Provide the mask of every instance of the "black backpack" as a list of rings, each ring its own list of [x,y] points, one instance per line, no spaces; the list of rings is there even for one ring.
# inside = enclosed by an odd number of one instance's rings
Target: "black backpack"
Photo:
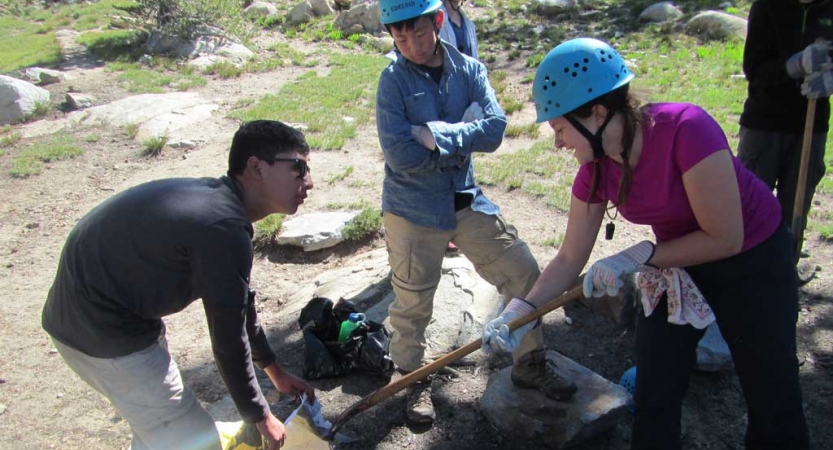
[[[350,314],[358,312],[354,304],[342,299],[335,306],[329,298],[315,297],[302,309],[299,319],[299,325],[303,333],[305,349],[304,379],[317,379],[343,376],[358,371],[390,379],[395,367],[389,355],[391,335],[382,324],[374,321],[366,320],[352,332],[348,340],[338,343],[338,336],[342,322],[348,319]]]

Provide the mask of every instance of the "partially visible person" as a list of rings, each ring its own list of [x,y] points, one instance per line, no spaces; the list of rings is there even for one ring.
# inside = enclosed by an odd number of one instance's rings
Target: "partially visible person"
[[[634,76],[610,44],[583,37],[562,43],[549,52],[537,70],[532,91],[539,122],[548,122],[554,132],[556,147],[571,150],[581,166],[574,180],[564,243],[524,300],[530,312],[570,289],[590,257],[607,208],[611,203],[628,222],[652,226],[657,243],[646,240],[592,264],[583,279],[584,296],[616,295],[627,277],[637,272],[645,315],[638,318],[636,342],[637,362],[632,449],[682,449],[680,424],[682,403],[696,359],[696,348],[706,326],[715,319],[728,344],[748,407],[746,449],[808,449],[808,434],[803,411],[796,353],[797,283],[789,235],[780,220],[780,207],[768,188],[733,156],[720,125],[700,107],[685,103],[655,103],[640,107],[628,90]],[[508,332],[506,311],[484,327],[484,345],[511,350],[526,330]]]
[[[178,367],[168,351],[163,317],[179,312],[198,299],[202,299],[214,356],[220,373],[243,420],[255,424],[272,449],[280,448],[285,438],[285,426],[272,415],[255,376],[253,362],[263,369],[279,392],[297,396],[305,392],[313,402],[315,391],[307,383],[282,369],[259,322],[250,282],[253,259],[253,223],[273,213],[294,214],[314,185],[308,167],[309,148],[302,133],[278,121],[254,121],[242,125],[235,134],[230,148],[227,177],[164,179],[138,185],[108,199],[85,215],[72,230],[63,249],[57,273],[43,310],[42,323],[67,365],[85,382],[108,399],[133,430],[132,450],[220,449],[220,440],[212,419],[199,403],[192,390],[184,385]]]
[[[391,281],[396,297],[388,310],[393,334],[390,355],[400,371],[410,372],[424,365],[426,344],[425,331],[431,319],[434,295],[441,277],[442,263],[447,243],[453,240],[479,273],[509,299],[524,296],[540,274],[537,262],[527,245],[475,182],[471,155],[477,152],[494,152],[502,141],[507,120],[496,99],[483,64],[465,55],[438,38],[446,16],[438,0],[419,3],[408,0],[380,0],[381,19],[396,43],[396,59],[382,71],[378,84],[376,117],[379,138],[385,161],[382,203],[386,242],[393,276]],[[575,384],[557,374],[546,355],[539,326],[525,336],[514,353],[513,381],[519,386],[543,391],[549,397],[567,400],[576,390]],[[410,422],[429,423],[435,419],[429,379],[409,390],[407,412]],[[517,308],[519,300],[513,300],[508,307]]]
[[[758,0],[752,4],[748,19],[748,28],[743,57],[743,70],[748,81],[748,94],[740,119],[738,155],[745,167],[751,170],[772,189],[776,189],[781,208],[782,221],[791,227],[794,214],[808,98],[817,98],[810,155],[801,219],[804,230],[816,187],[826,172],[824,159],[830,113],[829,97],[833,91],[833,76],[830,55],[833,32],[833,2],[826,0]],[[801,254],[802,241],[795,243],[796,251]]]
[[[469,19],[462,9],[463,0],[442,0],[442,5],[441,7],[445,14],[446,18],[440,30],[440,38],[458,49],[463,54],[478,60],[478,42],[474,23]]]

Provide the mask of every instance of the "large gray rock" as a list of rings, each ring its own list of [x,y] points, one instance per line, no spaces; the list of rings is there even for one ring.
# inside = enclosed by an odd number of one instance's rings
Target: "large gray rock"
[[[665,2],[656,3],[643,10],[639,17],[641,20],[649,22],[661,22],[675,19],[683,15],[683,12],[670,1],[663,1]]]
[[[632,401],[631,395],[622,387],[613,383],[554,351],[548,351],[548,357],[556,363],[558,373],[576,382],[578,390],[569,402],[559,402],[551,400],[538,390],[516,388],[511,380],[511,366],[498,371],[490,377],[486,390],[481,400],[481,408],[484,414],[493,425],[503,431],[515,441],[534,440],[543,441],[548,448],[567,448],[578,444],[614,426],[626,412]]]
[[[286,17],[286,24],[289,26],[296,26],[311,20],[315,15],[312,5],[308,0],[306,0],[299,3],[289,11]]]
[[[715,40],[725,40],[731,38],[746,39],[747,24],[747,20],[719,11],[705,11],[698,14],[687,22],[685,27],[686,33],[698,36],[704,39]]]
[[[219,107],[193,92],[176,92],[163,94],[142,94],[121,99],[108,104],[96,106],[85,110],[72,112],[62,119],[51,121],[38,121],[20,128],[24,137],[34,137],[57,132],[68,127],[89,125],[93,126],[106,125],[120,127],[130,125],[139,125],[137,137],[160,136],[155,131],[158,123],[167,123],[166,128],[168,137],[173,139],[175,131],[192,127],[201,118],[205,118],[205,110],[212,111]],[[159,120],[143,128],[143,124],[150,122],[159,116]]]
[[[346,11],[339,13],[334,22],[335,27],[349,34],[366,33],[374,34],[382,31],[381,18],[377,2],[367,4],[357,5]]]
[[[480,338],[484,324],[496,316],[503,306],[496,289],[477,274],[472,265],[464,256],[444,258],[441,280],[434,298],[433,317],[426,331],[427,356],[445,353]],[[286,317],[296,317],[305,304],[314,297],[328,297],[334,301],[343,298],[352,302],[372,320],[384,323],[389,331],[388,308],[395,298],[390,283],[390,273],[387,250],[382,248],[353,257],[342,268],[320,274],[312,283],[302,287],[283,305]]]
[[[284,221],[277,237],[278,244],[300,246],[307,252],[335,246],[344,240],[342,232],[345,226],[352,222],[360,211],[351,211],[349,212],[321,212],[311,213],[294,216]]]
[[[577,8],[578,4],[578,0],[534,0],[534,8],[539,14],[550,17],[558,15],[565,11]]]
[[[44,103],[48,104],[50,100],[50,93],[46,90],[26,81],[21,80],[8,76],[0,75],[0,125],[4,125],[11,124],[23,121],[33,113],[34,113],[38,105]]]
[[[309,0],[313,13],[317,17],[325,16],[334,14],[335,12],[333,8],[327,0]]]
[[[62,72],[55,70],[36,67],[30,67],[12,73],[13,77],[39,85],[47,85],[62,82],[66,80],[66,75]]]
[[[276,16],[278,13],[278,9],[274,4],[270,3],[257,1],[253,3],[247,7],[243,10],[243,16],[249,18],[267,17]]]

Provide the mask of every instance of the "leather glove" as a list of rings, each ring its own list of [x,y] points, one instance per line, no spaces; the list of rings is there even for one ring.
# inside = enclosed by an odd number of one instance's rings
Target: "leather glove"
[[[482,338],[482,349],[486,354],[490,354],[494,350],[501,349],[508,352],[513,351],[519,344],[524,335],[530,330],[540,323],[540,319],[529,323],[511,332],[508,327],[508,324],[516,319],[528,314],[537,308],[522,298],[514,297],[504,309],[501,315],[489,322],[484,328]]]
[[[833,92],[833,72],[829,71],[813,72],[805,78],[801,86],[801,94],[810,99],[816,99],[826,97],[830,97]]]
[[[426,148],[433,151],[436,150],[436,142],[432,132],[428,126],[412,125],[411,130],[412,137],[413,137],[422,145]]]
[[[601,297],[605,295],[612,296],[616,295],[624,283],[622,279],[623,275],[646,270],[654,269],[646,264],[654,254],[654,244],[649,241],[643,241],[621,252],[595,262],[586,273],[583,283],[583,293],[585,297]]]
[[[804,50],[795,54],[789,58],[786,64],[787,73],[791,78],[800,79],[812,73],[820,71],[826,66],[830,66],[831,60],[829,52],[833,47],[830,41],[820,39],[806,47]]]
[[[484,118],[484,112],[482,108],[478,102],[473,102],[466,110],[463,115],[462,121],[467,123],[472,122],[476,120],[480,120]]]

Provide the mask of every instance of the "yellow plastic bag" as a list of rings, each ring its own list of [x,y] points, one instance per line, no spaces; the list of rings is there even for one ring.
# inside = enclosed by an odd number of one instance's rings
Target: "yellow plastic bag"
[[[219,434],[223,450],[263,450],[262,437],[255,425],[241,422],[215,422]],[[317,435],[310,426],[306,418],[300,415],[296,415],[285,424],[286,432],[286,439],[281,450],[330,450],[329,443]]]

